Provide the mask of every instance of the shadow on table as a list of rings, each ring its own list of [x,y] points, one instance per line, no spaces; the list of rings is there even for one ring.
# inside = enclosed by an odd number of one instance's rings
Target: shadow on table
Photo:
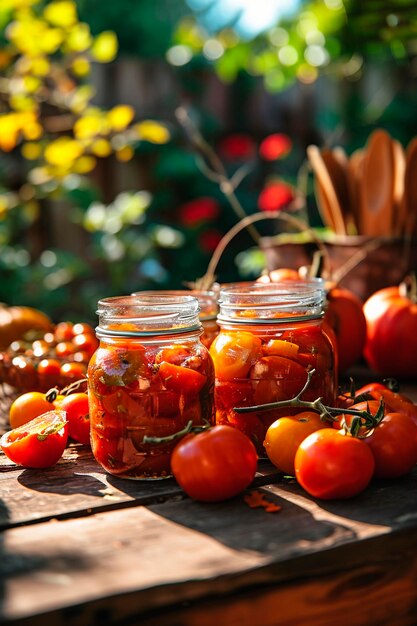
[[[209,536],[234,550],[255,552],[265,554],[275,554],[279,552],[282,558],[292,555],[333,546],[339,541],[353,539],[354,533],[342,524],[315,520],[310,512],[302,507],[268,491],[265,487],[260,487],[255,490],[265,496],[267,500],[281,508],[275,512],[267,512],[263,507],[251,508],[244,498],[245,493],[227,501],[219,503],[200,503],[187,498],[181,501],[169,501],[162,504],[151,505],[147,508],[163,518]]]
[[[14,541],[5,542],[5,533],[8,532],[4,530],[0,536],[0,623],[2,623],[5,616],[5,606],[8,590],[7,585],[12,579],[37,573],[52,570],[65,572],[74,569],[82,570],[88,568],[88,565],[83,558],[72,551],[70,547],[66,550],[57,550],[53,556],[44,556],[43,554],[26,552],[19,547],[15,552],[11,547]],[[8,510],[4,502],[0,499],[0,513],[5,527],[10,517]],[[10,529],[10,533],[18,533],[20,529]]]

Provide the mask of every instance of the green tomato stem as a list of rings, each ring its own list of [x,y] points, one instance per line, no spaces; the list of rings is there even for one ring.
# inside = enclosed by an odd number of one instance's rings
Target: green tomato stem
[[[354,416],[350,427],[345,423],[341,426],[353,436],[358,436],[361,426],[367,430],[371,430],[380,423],[384,415],[384,404],[382,399],[375,417],[368,411],[328,406],[324,405],[321,397],[311,401],[302,400],[301,397],[310,384],[313,375],[316,370],[312,369],[307,374],[307,381],[299,393],[291,399],[278,401],[259,405],[240,407],[233,407],[235,412],[241,414],[247,413],[255,411],[257,412],[277,409],[282,408],[301,408],[318,412],[322,421],[337,422],[335,415],[349,414]]]

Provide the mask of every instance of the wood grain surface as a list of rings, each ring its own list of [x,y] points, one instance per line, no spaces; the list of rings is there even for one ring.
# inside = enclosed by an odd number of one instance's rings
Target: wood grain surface
[[[356,625],[409,626],[417,624],[417,468],[407,477],[391,481],[375,481],[360,495],[345,501],[320,501],[308,496],[294,480],[283,476],[267,461],[260,461],[257,475],[249,490],[257,489],[280,509],[270,514],[263,508],[250,508],[243,494],[224,503],[200,504],[186,497],[173,478],[159,481],[130,481],[106,475],[85,446],[72,443],[56,466],[43,471],[18,468],[0,453],[0,623],[9,626],[157,626],[243,626]],[[415,398],[415,387],[410,383],[407,392]]]

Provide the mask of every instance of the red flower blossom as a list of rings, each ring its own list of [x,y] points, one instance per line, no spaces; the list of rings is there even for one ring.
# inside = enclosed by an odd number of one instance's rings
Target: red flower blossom
[[[295,197],[294,190],[290,185],[282,182],[277,182],[267,185],[261,192],[258,199],[258,206],[261,211],[272,211],[284,209]]]
[[[199,239],[200,247],[206,252],[213,252],[222,238],[222,234],[218,231],[213,229],[211,230],[207,230],[202,233]]]
[[[184,226],[191,227],[195,226],[203,222],[213,220],[217,218],[220,212],[220,207],[218,203],[215,199],[208,197],[201,197],[183,204],[179,209],[179,215],[180,221]]]
[[[267,136],[261,143],[259,149],[259,154],[264,160],[271,161],[281,158],[290,152],[292,145],[291,139],[285,134],[277,133]]]
[[[243,134],[234,134],[226,137],[221,141],[218,148],[221,156],[225,159],[231,161],[251,159],[254,156],[256,149],[255,143],[250,136]]]

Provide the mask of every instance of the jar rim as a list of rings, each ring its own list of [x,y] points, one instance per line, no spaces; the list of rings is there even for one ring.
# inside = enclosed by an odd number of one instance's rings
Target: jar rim
[[[235,321],[239,319],[239,323],[274,323],[288,321],[315,319],[322,318],[326,296],[324,279],[319,278],[295,280],[272,283],[262,283],[242,284],[236,283],[220,290],[219,301],[220,313],[218,317],[219,321]],[[253,314],[248,316],[248,310]]]
[[[189,332],[200,329],[201,325],[198,316],[200,308],[197,298],[190,296],[182,296],[141,294],[140,296],[133,295],[113,296],[99,300],[97,313],[99,317],[99,325],[96,332],[101,335],[106,334],[110,336],[148,336],[156,333],[161,334],[171,334],[175,332]]]

